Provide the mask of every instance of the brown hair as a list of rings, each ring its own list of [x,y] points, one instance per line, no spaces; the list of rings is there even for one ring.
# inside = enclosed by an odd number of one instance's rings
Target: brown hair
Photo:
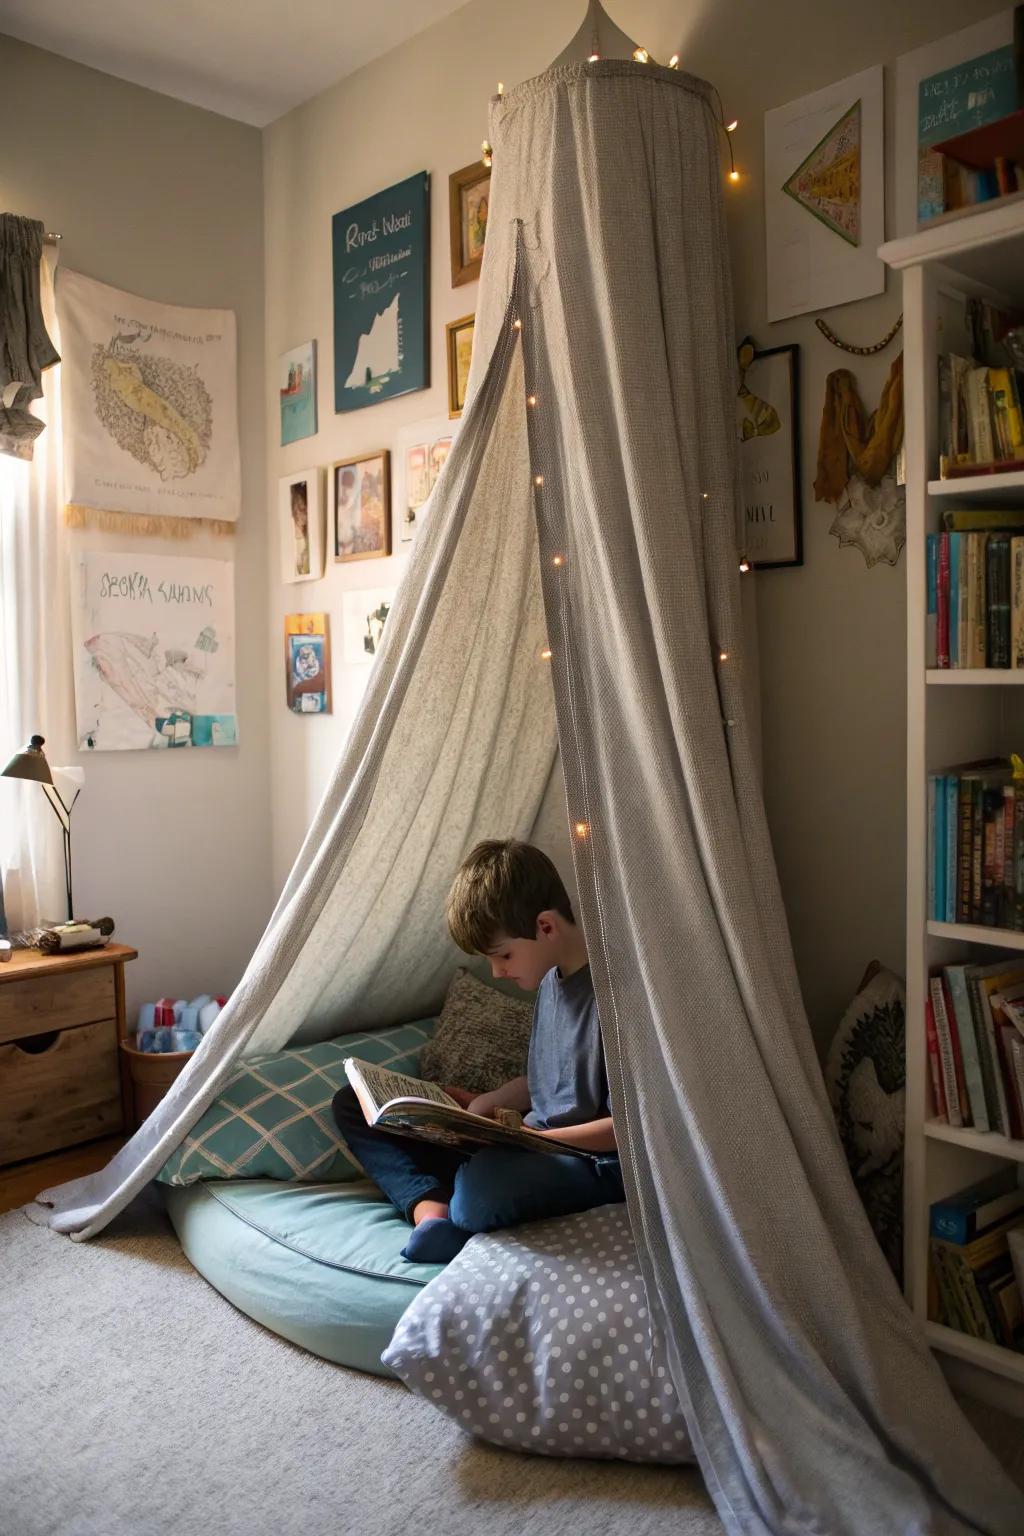
[[[569,896],[553,862],[539,848],[513,839],[483,841],[476,845],[460,866],[446,901],[446,917],[453,940],[467,954],[485,953],[499,937],[536,939],[536,921],[542,911],[554,910],[570,922],[575,921]]]

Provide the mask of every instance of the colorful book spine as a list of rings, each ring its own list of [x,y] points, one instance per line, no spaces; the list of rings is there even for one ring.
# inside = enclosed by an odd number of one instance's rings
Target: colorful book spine
[[[950,666],[954,669],[963,665],[962,656],[961,623],[962,577],[961,541],[962,535],[958,532],[949,532],[949,638]]]
[[[936,668],[938,652],[937,642],[938,628],[938,551],[940,534],[928,534],[926,541],[926,626],[925,643],[926,651],[925,664],[928,669]],[[949,616],[947,607],[947,629]]]
[[[989,1175],[931,1204],[929,1208],[929,1232],[932,1237],[962,1245],[973,1242],[978,1236],[1007,1218],[1024,1205],[1024,1185],[1019,1184],[1015,1168],[1003,1166],[997,1173]]]
[[[961,781],[959,797],[959,824],[957,922],[966,923],[971,922],[971,898],[972,890],[971,859],[973,844],[973,800],[972,787],[970,781]]]
[[[1015,669],[1024,669],[1024,537],[1016,536],[1011,539],[1011,666]]]
[[[1012,1041],[1020,1038],[1015,1027],[1002,1016],[996,1019],[996,1038],[999,1055],[999,1065],[1002,1071],[1007,1108],[1008,1134],[1013,1139],[1024,1139],[1024,1100],[1018,1086],[1012,1051]]]
[[[946,867],[944,913],[944,921],[951,923],[956,923],[958,878],[957,859],[959,832],[959,779],[954,775],[945,776],[946,806],[945,826],[946,830]]]
[[[945,909],[947,841],[946,818],[947,810],[946,777],[938,774],[935,778],[934,799],[934,891],[930,909],[931,917],[938,921],[945,921]]]
[[[984,785],[982,790],[983,800],[983,831],[981,921],[983,925],[994,927],[998,924],[998,910],[997,903],[1002,884],[1002,866],[999,850],[999,821],[1001,817],[1003,795],[1001,786]]]
[[[1004,1136],[1010,1136],[1010,1121],[998,1039],[998,1021],[993,1015],[991,1004],[991,990],[983,983],[978,987],[981,1019],[981,1026],[977,1031],[986,1089],[991,1095],[989,1102],[989,1116],[994,1129]]]
[[[968,576],[967,580],[968,596],[967,630],[968,650],[966,665],[972,668],[984,667],[986,662],[986,634],[985,549],[988,536],[979,532],[967,535]]]
[[[1010,668],[1011,661],[1010,549],[1009,536],[994,532],[989,538],[986,550],[987,616],[987,666],[999,669]]]
[[[980,780],[973,780],[970,785],[973,800],[971,866],[971,909],[970,922],[977,924],[982,923],[983,899],[984,802],[984,783]]]
[[[961,964],[944,967],[944,974],[956,1021],[963,1061],[967,1099],[973,1124],[976,1129],[987,1132],[990,1128],[974,1022],[966,979],[966,967]],[[950,1235],[942,1232],[935,1235]]]
[[[931,977],[929,983],[938,1048],[943,1092],[948,1122],[954,1128],[962,1128],[963,1120],[959,1100],[956,1065],[952,1038],[941,977]]]
[[[1016,786],[1012,783],[1003,786],[1002,834],[1002,846],[1003,854],[1000,925],[1012,929],[1015,925],[1014,857],[1016,830]]]
[[[927,782],[926,825],[927,859],[927,883],[926,910],[929,920],[935,919],[937,898],[936,865],[936,833],[937,775],[929,774]]]
[[[950,563],[949,534],[944,532],[938,536],[939,544],[937,555],[936,582],[936,666],[947,670],[950,666]]]
[[[932,1087],[935,1118],[944,1122],[948,1122],[939,1056],[938,1039],[934,1016],[934,1010],[930,990],[926,998],[926,1043]]]

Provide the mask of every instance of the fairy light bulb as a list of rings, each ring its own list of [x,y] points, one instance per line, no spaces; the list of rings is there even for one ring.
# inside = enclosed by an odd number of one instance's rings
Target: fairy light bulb
[[[497,88],[497,93],[499,97],[502,97],[504,93],[504,86],[503,82],[499,81]]]
[[[590,827],[588,822],[580,821],[575,824],[575,835],[581,840],[586,840],[590,832]]]
[[[668,67],[672,69],[678,69],[680,58],[679,54],[677,53],[671,56]]]
[[[541,473],[534,476],[534,482],[535,486],[543,486],[544,482],[544,477]]]
[[[547,661],[552,659],[552,650],[548,647],[543,647],[540,652],[540,659]]]
[[[750,563],[746,558],[740,560],[739,569],[742,574],[745,574],[749,572],[751,568]]]
[[[734,184],[740,182],[740,172],[734,167],[728,174],[728,180]]]
[[[598,62],[600,58],[599,52],[593,52],[588,56],[587,61],[591,63]]]
[[[705,490],[702,494],[702,499],[707,502],[710,498],[710,492]]]
[[[634,61],[643,64],[649,62],[650,57],[649,52],[646,48],[638,47],[633,53],[632,57]]]
[[[516,317],[513,322],[513,328],[517,330],[521,330],[523,322],[522,322],[521,318]]]
[[[720,650],[719,655],[719,661],[724,663],[729,659],[729,655],[728,651],[724,650]]]
[[[553,556],[552,564],[556,567],[560,567],[564,565],[564,557],[560,554]]]
[[[733,133],[738,127],[738,120],[734,119],[724,127],[727,133]]]
[[[527,404],[531,407],[535,407],[537,403],[537,398],[534,394],[527,395]]]

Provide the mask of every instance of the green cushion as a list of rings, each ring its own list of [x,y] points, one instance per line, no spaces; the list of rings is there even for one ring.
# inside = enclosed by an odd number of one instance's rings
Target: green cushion
[[[331,1111],[332,1096],[347,1083],[342,1061],[350,1055],[415,1075],[422,1046],[432,1034],[436,1020],[431,1019],[369,1033],[343,1036],[334,1040],[243,1059],[223,1089],[156,1176],[161,1183],[182,1187],[204,1179],[220,1180],[262,1178],[293,1182],[331,1182],[362,1178],[362,1172],[337,1130]]]
[[[421,1288],[441,1271],[442,1266],[410,1264],[399,1256],[411,1229],[368,1180],[339,1184],[298,1184],[258,1179],[246,1181],[207,1181],[184,1188],[163,1188],[162,1197],[185,1253],[196,1269],[237,1308],[278,1334],[330,1361],[380,1375],[393,1375],[379,1360],[400,1317]]]

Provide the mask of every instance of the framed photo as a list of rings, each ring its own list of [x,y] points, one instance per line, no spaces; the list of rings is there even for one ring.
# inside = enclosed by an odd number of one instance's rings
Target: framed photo
[[[375,659],[396,592],[395,588],[346,591],[342,599],[343,657],[346,664],[353,665],[370,664]]]
[[[759,352],[749,336],[738,347],[740,386],[737,397],[737,425],[743,481],[744,541],[741,551],[756,569],[803,565],[799,441],[798,346],[790,345]]]
[[[429,175],[424,171],[332,216],[333,266],[335,411],[347,412],[429,386]]]
[[[286,697],[289,710],[301,714],[323,714],[331,712],[331,671],[329,617],[327,613],[287,614],[285,622]]]
[[[470,315],[449,323],[446,327],[449,418],[455,419],[461,416],[465,402],[472,352],[475,316]]]
[[[391,554],[390,475],[390,454],[387,449],[336,463],[332,467],[332,485],[334,556],[335,561],[349,561],[383,557]]]
[[[411,543],[426,514],[427,504],[439,474],[450,453],[458,426],[445,416],[438,416],[402,429],[397,436],[395,462],[395,482],[392,496],[394,528],[393,545]]]
[[[479,278],[485,241],[489,203],[491,171],[479,160],[449,176],[449,205],[452,287],[459,286]]]
[[[311,341],[282,355],[279,360],[280,442],[282,446],[314,435],[317,431],[317,399],[316,340]]]
[[[324,534],[323,475],[319,467],[297,471],[279,480],[279,519],[282,581],[289,583],[319,579],[324,574],[325,539]]]

